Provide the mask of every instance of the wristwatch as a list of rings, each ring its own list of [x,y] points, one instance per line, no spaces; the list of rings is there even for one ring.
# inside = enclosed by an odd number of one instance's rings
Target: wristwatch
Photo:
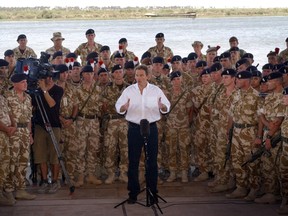
[[[266,139],[272,139],[272,136],[268,134],[267,133]]]
[[[44,90],[43,93],[46,94],[47,92],[47,90]]]

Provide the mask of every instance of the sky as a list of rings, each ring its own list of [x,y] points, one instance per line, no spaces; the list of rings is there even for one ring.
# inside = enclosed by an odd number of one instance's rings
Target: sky
[[[144,0],[108,0],[104,1],[94,0],[95,1],[87,0],[71,0],[67,1],[63,0],[62,1],[56,0],[10,0],[6,1],[2,1],[0,7],[24,7],[47,6],[52,8],[55,7],[65,7],[69,6],[72,7],[77,6],[83,8],[89,6],[96,6],[100,7],[109,6],[116,6],[125,7],[129,6],[133,7],[140,6],[138,7],[155,6],[191,6],[197,8],[234,8],[288,8],[288,1],[286,0],[249,0],[186,0],[164,0],[160,1]]]

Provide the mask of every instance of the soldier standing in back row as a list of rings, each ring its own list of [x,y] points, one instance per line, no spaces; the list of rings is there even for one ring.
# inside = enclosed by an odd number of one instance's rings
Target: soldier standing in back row
[[[17,39],[17,41],[19,44],[19,46],[13,49],[14,54],[16,61],[20,58],[25,58],[23,59],[30,58],[37,58],[37,56],[33,49],[27,46],[27,42],[28,42],[26,35],[22,34],[20,34]]]

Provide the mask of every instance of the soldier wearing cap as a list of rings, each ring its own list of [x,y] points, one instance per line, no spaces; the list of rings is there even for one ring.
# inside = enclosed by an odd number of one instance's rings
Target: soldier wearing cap
[[[212,47],[209,45],[208,44],[208,49],[206,51],[206,59],[208,67],[211,67],[214,62],[213,62],[215,57],[217,56],[217,53],[220,48],[220,46]]]
[[[187,73],[192,77],[192,84],[191,88],[193,88],[197,86],[201,85],[200,74],[196,67],[198,56],[196,53],[192,52],[187,56],[188,64],[188,69]]]
[[[213,170],[215,176],[214,181],[208,183],[210,193],[211,192],[221,192],[225,191],[234,187],[233,181],[234,177],[232,173],[231,165],[232,164],[228,162],[224,168],[223,164],[225,164],[226,155],[225,155],[227,147],[227,140],[226,136],[228,120],[228,111],[231,105],[232,98],[235,93],[235,81],[236,71],[233,69],[225,69],[221,74],[222,78],[222,82],[224,87],[224,91],[220,91],[217,95],[217,102],[214,103],[217,107],[217,116],[218,116],[217,120],[218,124],[217,128],[215,128],[216,132],[216,136],[214,140],[217,155],[214,159]],[[215,123],[212,121],[213,125]]]
[[[262,77],[262,73],[259,71],[258,71],[256,67],[254,69],[254,66],[251,66],[247,68],[247,71],[250,71],[252,74],[251,82],[251,86],[259,92],[260,92],[260,84]]]
[[[269,93],[270,93],[268,89],[268,82],[267,84],[268,80],[268,75],[266,76],[262,76],[262,78],[260,82],[260,91],[259,95],[263,98],[265,98],[268,94]]]
[[[238,38],[234,36],[232,36],[229,40],[229,42],[230,48],[237,47],[238,47],[239,43]],[[242,49],[239,48],[240,56],[241,58],[246,52],[246,51]],[[227,49],[226,53],[228,51]]]
[[[70,84],[72,84],[72,85],[77,87],[78,86],[81,84],[81,77],[80,75],[82,68],[79,62],[75,61],[74,61],[72,66],[72,70],[71,70],[69,75],[70,79],[69,80]]]
[[[191,94],[181,83],[182,79],[181,72],[175,71],[170,74],[170,78],[172,87],[168,94],[167,98],[171,102],[173,109],[171,109],[167,117],[166,124],[166,139],[168,150],[168,155],[169,160],[167,161],[169,166],[170,175],[166,182],[172,182],[176,180],[178,171],[180,175],[182,183],[188,183],[188,177],[187,173],[189,165],[189,146],[191,142],[190,129],[192,106]]]
[[[241,58],[241,59],[245,59],[244,58],[248,60],[250,65],[252,65],[254,62],[254,57],[252,53],[245,53]]]
[[[238,72],[247,70],[247,69],[250,65],[249,61],[245,58],[241,58],[243,59],[238,60],[235,65],[236,71]]]
[[[56,66],[55,70],[59,73],[59,78],[56,83],[59,86],[63,88],[64,92],[60,105],[60,114],[59,118],[61,123],[61,144],[63,151],[63,156],[65,159],[65,165],[68,175],[73,183],[75,177],[77,160],[76,155],[78,154],[77,150],[77,144],[79,144],[75,141],[76,127],[74,122],[76,119],[76,112],[77,112],[75,103],[76,103],[75,99],[75,95],[76,87],[68,82],[68,73],[69,69],[65,64],[61,64]]]
[[[128,51],[127,49],[128,45],[128,42],[126,38],[121,38],[118,43],[119,47],[119,50],[115,51],[111,56],[111,60],[114,61],[114,55],[115,55],[117,51],[118,53],[120,49],[121,50],[125,58],[125,62],[128,61],[133,61],[136,56],[135,55],[132,51]]]
[[[228,131],[233,128],[232,147],[231,152],[232,166],[236,176],[236,189],[231,193],[226,195],[227,198],[243,198],[248,201],[253,201],[260,186],[259,164],[259,160],[242,167],[242,165],[251,154],[251,152],[257,148],[255,139],[258,137],[262,137],[262,127],[258,125],[259,117],[258,112],[261,106],[261,99],[258,92],[251,87],[251,80],[252,74],[248,71],[242,71],[237,73],[236,78],[236,86],[238,90],[233,94],[231,105],[228,112],[229,116],[228,120],[227,135],[228,137]],[[249,188],[250,190],[248,195]]]
[[[283,94],[282,79],[282,74],[278,72],[272,72],[268,77],[268,90],[272,92],[266,96],[264,103],[260,111],[260,124],[264,124],[264,133],[261,140],[257,143],[260,145],[262,144],[262,139],[265,141],[265,149],[271,153],[269,157],[264,154],[261,157],[261,172],[263,180],[263,190],[264,194],[262,197],[254,199],[256,203],[267,203],[271,204],[276,202],[276,198],[275,194],[279,193],[279,184],[278,179],[280,179],[279,172],[279,160],[277,160],[277,156],[280,146],[280,142],[274,147],[271,146],[271,139],[276,136],[280,134],[281,130],[280,126],[285,116],[285,111],[286,107],[282,103]]]
[[[187,57],[183,57],[182,60],[182,71],[187,72],[188,72],[188,58]]]
[[[26,35],[22,34],[21,34],[17,37],[17,41],[19,45],[19,46],[13,49],[14,55],[16,60],[18,60],[20,58],[37,58],[37,56],[32,48],[28,47],[27,44],[28,41]]]
[[[203,47],[203,43],[200,41],[194,41],[192,44],[193,49],[196,54],[197,54],[198,58],[197,60],[199,61],[203,60],[201,61],[206,61],[206,56],[204,54],[203,55],[201,51]]]
[[[100,67],[97,73],[98,75],[97,85],[100,87],[101,91],[105,89],[107,85],[111,84],[110,83],[110,79],[109,72],[106,68],[105,66],[101,67]],[[113,68],[112,69],[113,71]]]
[[[135,74],[134,67],[135,69],[134,61],[129,61],[125,63],[124,68],[124,79],[126,83],[133,84],[136,82],[135,78]]]
[[[9,50],[11,49],[7,50],[4,53],[4,60],[8,62],[9,63],[8,68],[8,79],[10,79],[10,78],[14,72],[16,67],[16,61],[13,50]]]
[[[61,32],[54,32],[52,37],[51,40],[52,41],[54,45],[46,50],[45,52],[49,54],[50,54],[50,61],[53,59],[51,58],[55,52],[60,51],[62,52],[64,56],[65,56],[70,53],[70,50],[69,49],[64,47],[62,44],[62,43],[65,39],[64,37],[63,39]]]
[[[207,68],[202,71],[200,75],[202,83],[202,85],[198,86],[192,90],[193,114],[193,120],[195,117],[195,122],[192,129],[195,133],[193,138],[194,140],[193,145],[195,157],[195,163],[201,174],[195,178],[194,181],[204,181],[209,178],[208,173],[211,169],[210,164],[208,164],[209,159],[210,151],[208,147],[209,141],[209,136],[207,136],[207,132],[210,127],[210,115],[209,108],[207,102],[208,98],[212,91],[212,80],[210,70]]]
[[[101,44],[95,42],[95,36],[96,38],[95,31],[92,29],[88,29],[85,34],[86,36],[87,42],[80,44],[74,52],[76,54],[79,56],[80,56],[81,62],[81,63],[84,67],[87,63],[86,60],[87,55],[92,52],[100,53],[100,50],[102,46]]]
[[[283,82],[282,86],[283,84],[283,88],[284,88],[288,87],[288,66],[283,66],[285,67],[281,67],[278,72],[282,73]]]
[[[55,67],[60,64],[63,64],[64,62],[63,54],[62,51],[57,51],[53,54],[51,62],[54,66]]]
[[[111,54],[110,47],[106,45],[103,45],[100,50],[100,57],[99,55],[101,62],[102,60],[104,64],[107,69],[107,70],[111,71],[114,65],[113,61],[110,58]]]
[[[121,65],[122,68],[124,68],[125,62],[125,58],[124,54],[120,52],[116,52],[114,55],[114,63],[113,61],[114,65]]]
[[[7,193],[11,195],[7,198],[7,194],[4,190],[4,186],[7,180],[10,171],[9,167],[10,163],[10,158],[9,137],[10,137],[14,134],[17,129],[15,126],[15,124],[11,122],[12,117],[9,113],[8,101],[7,100],[1,93],[0,96],[0,107],[1,105],[0,114],[0,152],[1,150],[0,159],[0,164],[1,162],[0,171],[0,205],[14,205],[16,201],[14,197],[11,193]],[[6,78],[6,76],[1,70],[0,72],[0,86],[4,85],[3,84],[4,78]]]
[[[151,58],[153,58],[157,56],[162,57],[164,60],[164,64],[170,57],[170,60],[173,56],[173,53],[170,47],[164,46],[165,38],[163,33],[157,33],[155,37],[156,45],[157,46],[151,47],[147,51],[151,53]]]
[[[119,181],[127,183],[128,181],[127,173],[128,169],[128,155],[127,136],[128,126],[124,115],[118,114],[115,108],[115,104],[117,100],[125,88],[129,86],[129,84],[125,82],[123,77],[124,73],[123,68],[119,65],[115,65],[112,69],[112,80],[111,84],[106,87],[101,93],[102,98],[103,102],[103,110],[102,110],[104,122],[104,128],[105,126],[104,135],[104,159],[105,157],[104,166],[107,170],[108,176],[106,180],[105,179],[105,184],[112,184],[115,180],[115,172],[119,166],[120,172]],[[117,162],[120,157],[119,163]]]
[[[269,63],[273,65],[273,66],[281,62],[278,62],[278,55],[280,50],[278,50],[280,49],[276,47],[274,50],[275,51],[271,51],[267,54],[268,62]]]
[[[223,53],[219,56],[220,62],[222,65],[224,69],[232,69],[231,55],[230,52],[225,52]]]
[[[280,175],[281,187],[281,191],[282,201],[279,209],[278,210],[278,214],[287,214],[288,212],[288,201],[287,203],[288,197],[288,183],[287,185],[288,179],[288,165],[287,161],[288,151],[288,114],[287,116],[288,108],[287,110],[288,102],[288,89],[286,86],[283,91],[283,97],[282,102],[285,107],[285,116],[283,121],[281,125],[281,139],[282,141],[280,158],[279,165]]]
[[[101,110],[102,104],[100,96],[101,92],[99,87],[94,79],[94,71],[92,66],[87,65],[82,68],[81,75],[83,79],[80,86],[76,89],[76,103],[78,110],[77,118],[76,123],[77,128],[82,128],[77,132],[78,138],[77,140],[78,144],[77,165],[76,169],[78,172],[78,179],[74,186],[79,187],[83,185],[85,176],[87,183],[91,183],[97,185],[101,184],[103,181],[96,179],[96,168],[100,168],[100,133],[99,118],[101,115]]]
[[[269,63],[268,63],[262,66],[262,72],[263,76],[266,76],[270,74],[271,72],[272,74],[273,65]]]
[[[31,97],[25,92],[27,89],[27,75],[23,74],[14,74],[11,78],[12,83],[14,88],[10,91],[8,91],[6,96],[11,117],[12,124],[16,127],[16,131],[10,138],[10,162],[9,169],[10,171],[5,186],[5,190],[8,194],[9,199],[13,199],[12,191],[16,191],[15,198],[18,199],[31,200],[37,197],[26,192],[26,171],[30,153],[30,146],[33,142],[31,127],[32,110]]]
[[[236,63],[237,62],[240,60],[240,49],[237,47],[231,47],[229,51],[231,56],[231,60],[232,68],[234,68],[235,70],[236,66],[235,67]]]
[[[288,36],[285,41],[286,43],[286,48],[279,53],[279,56],[282,58],[283,62],[288,61]]]
[[[5,60],[4,59],[0,59],[0,76],[1,76],[0,78],[2,79],[2,83],[0,89],[0,94],[2,95],[11,87],[11,83],[9,79],[8,78],[8,67],[9,63]]]

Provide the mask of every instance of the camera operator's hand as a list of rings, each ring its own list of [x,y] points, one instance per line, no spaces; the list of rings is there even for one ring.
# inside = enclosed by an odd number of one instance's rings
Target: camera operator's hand
[[[39,87],[40,87],[43,92],[46,91],[47,91],[46,82],[45,84],[45,79],[39,79],[38,82]]]

